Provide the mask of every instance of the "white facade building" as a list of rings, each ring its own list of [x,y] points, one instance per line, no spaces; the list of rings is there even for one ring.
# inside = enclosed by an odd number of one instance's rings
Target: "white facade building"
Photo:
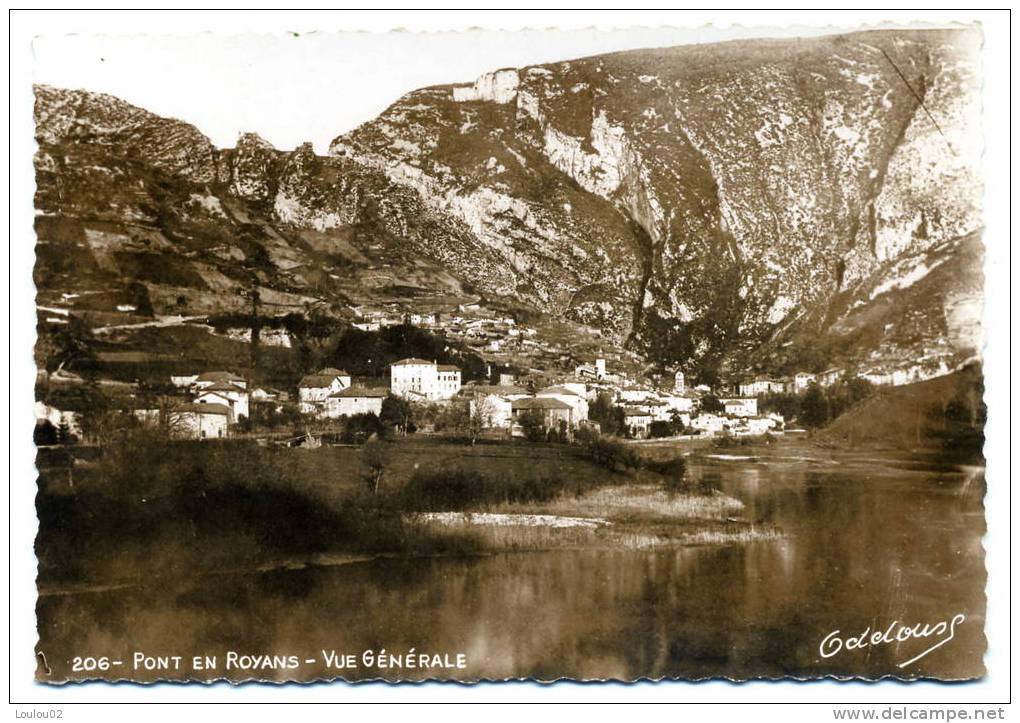
[[[653,416],[643,407],[633,407],[629,406],[624,408],[624,422],[633,436],[641,438],[648,436],[649,428],[653,420]]]
[[[81,414],[77,412],[62,410],[39,401],[35,402],[35,416],[37,422],[47,421],[55,428],[59,428],[62,424],[66,424],[68,429],[73,436],[81,438],[82,434],[80,424]]]
[[[694,404],[694,398],[690,396],[673,394],[667,394],[660,397],[671,410],[675,410],[679,412],[688,412],[692,411]]]
[[[797,392],[805,391],[816,379],[815,375],[804,372],[799,372],[794,377],[794,390]]]
[[[462,379],[461,370],[457,367],[453,365],[437,365],[437,378],[438,398],[443,399],[449,399],[456,395],[460,390],[462,385]]]
[[[753,417],[757,416],[757,399],[754,397],[741,397],[739,398],[731,398],[719,400],[724,404],[725,412],[728,415],[740,417]]]
[[[407,358],[390,365],[390,390],[396,396],[404,398],[428,400],[432,401],[449,399],[458,393],[461,387],[461,372],[458,367],[450,365],[441,365],[421,359]]]
[[[711,434],[721,432],[724,428],[726,424],[726,418],[721,416],[709,413],[702,413],[690,420],[690,426],[695,429]]]
[[[235,385],[223,383],[218,383],[201,388],[196,393],[195,404],[210,404],[225,405],[229,410],[228,423],[235,423],[242,417],[249,417],[249,400],[247,391]]]
[[[752,381],[739,384],[738,389],[740,395],[744,397],[755,397],[766,394],[770,392],[772,382],[767,379],[759,378]]]
[[[643,402],[656,396],[654,392],[650,390],[637,387],[629,387],[619,391],[618,397],[623,401],[629,403],[638,403]]]

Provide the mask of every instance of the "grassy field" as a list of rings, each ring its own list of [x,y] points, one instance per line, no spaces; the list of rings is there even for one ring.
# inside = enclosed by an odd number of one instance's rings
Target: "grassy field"
[[[983,379],[980,365],[974,364],[952,374],[908,385],[881,388],[871,397],[837,418],[818,435],[818,440],[846,447],[867,446],[905,450],[935,450],[963,461],[978,461],[982,455],[985,408],[983,400]]]
[[[442,439],[409,437],[382,444],[386,461],[380,489],[383,494],[397,492],[403,488],[414,473],[456,469],[496,477],[511,475],[520,478],[532,478],[552,475],[581,480],[593,485],[626,483],[635,479],[630,473],[612,472],[580,456],[576,448],[565,445],[518,442],[479,443],[475,445],[447,441]],[[283,450],[281,461],[290,468],[305,490],[323,498],[340,499],[363,484],[369,469],[363,463],[360,447],[325,447],[307,450]]]

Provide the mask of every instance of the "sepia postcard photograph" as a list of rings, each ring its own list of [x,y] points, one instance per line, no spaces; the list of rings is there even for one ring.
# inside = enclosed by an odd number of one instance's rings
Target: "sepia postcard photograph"
[[[31,136],[10,138],[31,151],[33,313],[35,379],[10,379],[34,394],[33,505],[10,513],[35,520],[33,591],[36,689],[117,691],[116,682],[205,684],[310,683],[504,682],[903,681],[975,682],[987,677],[986,517],[985,265],[989,247],[985,191],[983,110],[985,26],[978,22],[930,22],[775,25],[555,29],[535,15],[534,29],[411,32],[390,16],[392,32],[319,29],[268,33],[39,33],[31,39]]]

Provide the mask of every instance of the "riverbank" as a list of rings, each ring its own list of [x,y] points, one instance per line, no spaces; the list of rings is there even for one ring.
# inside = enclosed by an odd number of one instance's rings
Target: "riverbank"
[[[38,557],[41,589],[73,589],[79,585],[113,585],[124,581],[306,565],[325,560],[385,556],[472,555],[511,550],[536,550],[569,547],[642,548],[667,545],[731,543],[774,536],[776,531],[756,528],[740,518],[741,502],[713,489],[688,489],[667,478],[682,473],[683,462],[619,468],[592,460],[577,446],[515,442],[472,445],[445,440],[412,438],[376,443],[375,460],[357,447],[324,447],[315,450],[265,448],[248,441],[176,443],[146,437],[105,449],[102,455],[77,466],[72,460],[40,462]]]

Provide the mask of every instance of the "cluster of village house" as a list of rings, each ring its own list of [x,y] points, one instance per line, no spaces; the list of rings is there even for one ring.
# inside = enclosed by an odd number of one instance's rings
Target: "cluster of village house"
[[[547,429],[571,433],[584,426],[597,427],[589,419],[589,406],[599,394],[608,393],[615,404],[623,408],[624,423],[634,437],[647,437],[653,422],[681,422],[685,428],[709,435],[728,431],[734,434],[761,434],[784,425],[780,415],[758,416],[757,399],[750,395],[720,399],[725,410],[718,412],[701,411],[699,401],[708,388],[687,389],[682,372],[676,372],[672,389],[659,390],[637,385],[621,376],[607,372],[605,359],[576,367],[574,377],[535,391],[516,385],[511,374],[501,374],[500,384],[462,383],[460,368],[413,357],[390,364],[389,387],[353,385],[351,375],[340,369],[325,368],[303,377],[298,384],[296,402],[302,414],[324,419],[338,419],[366,413],[381,415],[383,401],[389,394],[414,402],[441,404],[464,403],[481,427],[503,431],[509,436],[522,435],[521,416],[529,414],[540,419]],[[144,420],[162,414],[176,436],[203,439],[228,437],[234,424],[249,416],[252,405],[260,403],[280,404],[290,395],[258,387],[250,388],[246,379],[230,371],[214,371],[201,374],[171,377],[172,383],[182,391],[181,401],[165,409],[134,409],[134,414]],[[63,414],[49,407],[39,411],[41,419]],[[69,420],[55,418],[50,420],[55,424]]]
[[[352,307],[357,319],[351,325],[365,331],[376,331],[382,328],[399,324],[408,324],[429,330],[442,331],[451,339],[488,353],[536,351],[542,348],[542,343],[536,340],[537,330],[517,323],[513,317],[494,314],[485,310],[477,303],[460,304],[455,311],[447,313],[416,311],[406,312],[399,309],[369,309],[361,307]]]
[[[761,434],[784,424],[779,415],[759,416],[756,397],[723,398],[724,411],[717,413],[699,411],[699,398],[708,388],[687,390],[682,372],[676,373],[672,390],[664,391],[624,383],[620,377],[607,373],[605,359],[577,367],[574,378],[533,392],[515,384],[511,375],[503,374],[500,384],[462,383],[461,372],[457,367],[409,357],[390,365],[390,384],[387,389],[352,385],[350,375],[335,369],[326,369],[302,379],[298,388],[299,405],[303,413],[328,418],[338,418],[361,413],[381,413],[383,399],[389,394],[409,400],[428,403],[467,403],[471,414],[486,428],[505,430],[510,434],[521,434],[520,417],[528,413],[540,415],[545,428],[572,431],[589,424],[589,405],[601,393],[608,392],[615,403],[623,407],[625,423],[635,437],[647,436],[653,421],[682,422],[685,427],[709,434],[730,430],[736,434]]]
[[[296,402],[301,413],[323,419],[338,419],[359,414],[381,414],[384,399],[390,394],[414,402],[441,404],[464,403],[483,428],[503,431],[508,437],[522,434],[521,416],[529,414],[540,419],[547,429],[571,433],[584,426],[597,427],[589,418],[589,406],[599,394],[608,393],[615,404],[623,408],[624,423],[634,437],[647,437],[653,422],[681,422],[685,428],[709,435],[728,431],[734,434],[761,434],[784,425],[780,415],[758,416],[757,401],[752,395],[720,399],[725,410],[713,413],[699,409],[699,400],[708,388],[687,389],[682,372],[676,373],[671,390],[657,390],[634,384],[620,376],[608,373],[603,358],[576,368],[574,377],[535,391],[515,384],[511,374],[501,375],[500,384],[462,383],[460,368],[423,359],[409,358],[390,364],[389,387],[353,385],[351,375],[340,369],[325,368],[303,377],[298,384]],[[230,371],[215,371],[170,378],[183,393],[182,400],[166,409],[134,409],[135,415],[146,420],[162,413],[175,436],[204,439],[229,437],[232,427],[250,414],[251,405],[260,403],[281,404],[289,395],[260,387],[250,388],[246,379]],[[57,410],[42,410],[41,417],[52,416]]]

